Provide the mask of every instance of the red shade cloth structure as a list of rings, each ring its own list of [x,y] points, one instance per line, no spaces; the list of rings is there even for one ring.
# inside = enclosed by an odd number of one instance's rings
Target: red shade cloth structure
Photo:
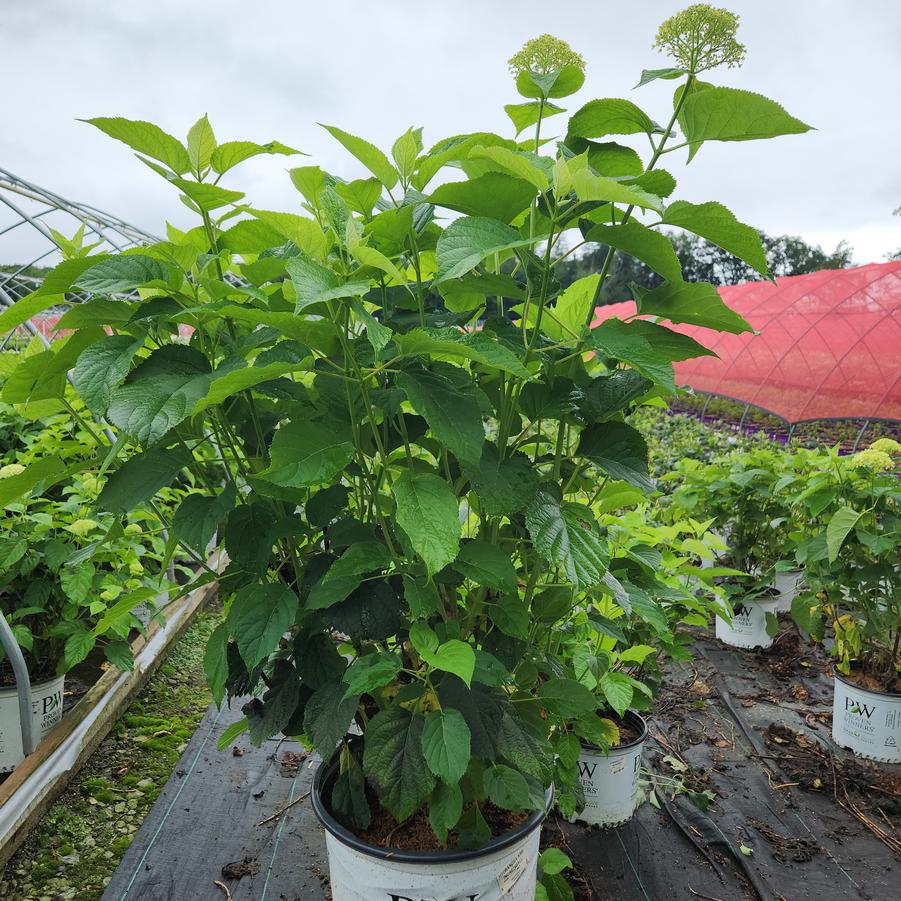
[[[726,304],[745,318],[760,334],[728,334],[688,325],[672,326],[716,352],[719,358],[703,357],[674,364],[678,384],[752,404],[793,423],[830,418],[901,420],[901,261],[780,278],[775,283],[757,282],[720,288],[720,294]],[[636,313],[633,301],[598,307],[594,326],[613,315],[623,319]]]

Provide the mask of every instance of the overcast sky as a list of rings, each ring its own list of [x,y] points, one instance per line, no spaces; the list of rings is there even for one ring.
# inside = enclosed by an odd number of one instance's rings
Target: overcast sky
[[[642,69],[667,65],[651,46],[658,23],[688,3],[671,0],[570,0],[563,2],[464,0],[318,0],[0,0],[4,116],[0,131],[0,166],[69,197],[91,203],[157,233],[167,218],[183,225],[191,217],[168,188],[123,147],[76,118],[105,115],[152,120],[181,138],[197,116],[207,112],[219,139],[279,140],[311,154],[312,161],[343,177],[359,177],[359,165],[315,123],[335,124],[387,148],[410,125],[424,125],[426,146],[447,135],[480,129],[511,133],[502,106],[518,99],[505,62],[528,38],[548,31],[570,42],[588,60],[586,86],[566,103],[572,112],[591,98],[629,96],[658,121],[667,118],[673,83],[663,81],[632,91]],[[901,247],[901,218],[891,214],[901,203],[901,121],[896,100],[901,79],[901,4],[894,0],[738,0],[727,5],[742,16],[739,36],[749,48],[743,69],[710,73],[710,81],[761,91],[818,131],[764,142],[706,144],[686,170],[682,151],[666,160],[680,184],[675,196],[697,202],[718,198],[741,219],[774,234],[793,233],[831,249],[843,237],[852,243],[856,262],[882,261],[885,253]],[[247,192],[257,207],[291,210],[299,203],[282,158],[264,157],[246,164],[224,183]],[[10,249],[0,236],[0,263]]]

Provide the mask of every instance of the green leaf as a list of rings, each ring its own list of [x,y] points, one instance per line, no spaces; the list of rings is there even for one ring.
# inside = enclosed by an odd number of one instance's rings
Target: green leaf
[[[457,556],[461,531],[458,500],[449,485],[437,476],[427,473],[415,474],[406,469],[393,485],[393,492],[397,505],[396,520],[407,535],[414,550],[423,560],[430,575],[439,571]]]
[[[353,443],[341,434],[337,434],[335,428],[317,422],[293,421],[282,425],[276,432],[270,448],[270,467],[259,474],[262,479],[286,487],[300,488],[331,482],[353,458],[354,450]]]
[[[421,735],[422,752],[430,771],[448,785],[456,785],[468,768],[471,751],[471,733],[460,711],[453,709],[431,711],[426,716]]]
[[[322,125],[326,130],[334,137],[355,157],[389,190],[398,182],[398,173],[385,154],[372,144],[365,140],[350,134],[334,126]]]
[[[94,565],[89,562],[85,562],[74,566],[67,566],[60,570],[59,576],[61,586],[67,598],[79,604],[85,601],[91,588],[95,571]]]
[[[660,316],[675,323],[684,323],[736,334],[753,330],[749,324],[723,302],[716,288],[708,283],[665,282],[661,285],[641,295],[637,301],[640,314]]]
[[[230,746],[242,735],[248,730],[248,722],[246,717],[242,717],[241,719],[230,725],[223,731],[218,740],[216,746],[219,751],[224,750]]]
[[[202,183],[180,178],[172,178],[171,183],[177,188],[202,211],[210,212],[225,206],[237,203],[246,196],[243,192],[226,189],[212,183]]]
[[[667,355],[659,353],[646,336],[635,327],[637,321],[626,323],[614,317],[604,321],[590,332],[586,340],[587,346],[606,357],[610,357],[631,366],[639,373],[653,382],[671,391],[675,389],[673,369],[672,364]]]
[[[568,136],[591,139],[611,135],[626,135],[640,133],[651,134],[655,128],[654,122],[638,107],[632,102],[622,99],[601,99],[588,102],[570,118],[568,126]]]
[[[192,463],[191,452],[182,445],[167,449],[155,448],[132,456],[109,477],[97,500],[97,507],[115,513],[126,513],[155,496],[160,489],[171,484],[181,470]]]
[[[532,376],[512,350],[485,332],[465,333],[453,328],[433,329],[415,328],[403,334],[396,335],[395,340],[403,355],[418,355],[459,357],[527,379]]]
[[[436,779],[429,769],[422,748],[424,717],[413,714],[398,706],[391,706],[377,713],[369,722],[365,735],[363,766],[365,772],[378,788],[379,800],[399,822],[405,820],[425,804],[435,785]]]
[[[143,338],[135,339],[126,335],[106,336],[96,343],[89,346],[79,356],[73,372],[73,385],[89,410],[98,415],[105,415],[109,404],[111,392],[125,379],[134,356],[143,343]]]
[[[183,499],[172,519],[172,532],[179,539],[199,553],[204,553],[220,524],[235,505],[236,495],[234,484],[229,482],[218,495],[206,496],[199,494],[190,494]]]
[[[251,743],[259,747],[268,739],[276,735],[287,727],[301,702],[301,688],[296,669],[289,661],[281,659],[274,662],[266,690],[260,699],[253,699],[242,708],[247,716]]]
[[[0,538],[0,569],[8,569],[16,563],[24,556],[28,549],[28,542],[25,538],[17,536],[2,535]]]
[[[423,623],[417,622],[410,627],[410,641],[423,660],[433,668],[454,674],[468,686],[471,682],[475,666],[475,653],[470,645],[458,639],[452,639],[440,644],[437,636],[432,629]]]
[[[463,463],[478,461],[485,438],[479,388],[465,370],[448,364],[434,363],[431,369],[411,368],[398,374],[397,383],[405,392],[414,410],[425,418],[433,434],[443,444]]]
[[[100,117],[91,119],[81,120],[93,125],[111,137],[124,143],[136,151],[161,162],[179,175],[189,171],[191,163],[186,149],[176,138],[149,122],[137,120],[130,120],[120,117]]]
[[[223,532],[225,549],[233,566],[249,573],[264,574],[267,570],[275,541],[276,521],[275,516],[268,505],[261,500],[241,504],[228,513]]]
[[[789,115],[782,106],[760,94],[734,88],[720,87],[705,84],[701,90],[698,85],[690,92],[684,104],[679,118],[686,140],[690,144],[689,160],[696,154],[701,144],[706,140],[740,141],[771,138],[780,135],[797,134],[809,131],[811,127]]]
[[[408,576],[403,576],[404,594],[411,617],[415,619],[421,618],[425,619],[438,612],[440,603],[435,582],[429,581],[423,584]]]
[[[303,723],[304,731],[323,760],[329,761],[338,743],[346,736],[358,707],[359,696],[345,696],[346,685],[340,681],[326,683],[318,688],[306,704]]]
[[[687,230],[713,243],[742,260],[766,278],[769,278],[769,268],[761,238],[757,230],[738,221],[728,208],[717,202],[694,204],[684,201],[675,201],[666,208],[662,220],[664,224],[676,226]],[[656,270],[667,279],[672,280],[660,270]]]
[[[463,804],[463,794],[458,784],[448,785],[440,781],[432,793],[429,809],[429,822],[436,834],[442,842],[446,841],[447,832],[457,825],[462,814]]]
[[[383,641],[393,637],[402,626],[400,613],[401,609],[401,599],[388,581],[365,581],[344,601],[331,607],[329,614],[332,626],[339,631],[345,633],[354,641]]]
[[[560,69],[544,73],[526,70],[521,72],[517,75],[516,84],[518,92],[524,97],[549,97],[558,98],[567,96],[579,90],[584,82],[584,72],[581,66],[570,64],[564,66]]]
[[[612,421],[589,426],[581,433],[577,453],[586,457],[606,471],[614,479],[620,479],[647,491],[652,491],[654,486],[649,477],[647,444],[639,431],[623,422]]]
[[[248,141],[230,141],[222,144],[215,148],[210,157],[210,162],[214,171],[221,175],[240,163],[248,159],[262,154],[297,155],[302,152],[275,141],[260,144]]]
[[[486,769],[483,778],[484,789],[491,801],[499,807],[510,810],[518,810],[530,808],[530,795],[528,783],[523,775],[512,768],[502,764],[498,764]]]
[[[584,589],[600,583],[607,566],[607,547],[587,509],[573,504],[563,505],[547,492],[541,489],[526,509],[526,523],[536,549],[543,559],[552,566],[559,566],[577,589]]]
[[[509,554],[496,545],[486,541],[477,540],[464,542],[452,567],[477,584],[512,593],[517,591],[516,572]]]
[[[638,187],[628,185],[621,181],[594,174],[587,166],[587,157],[575,157],[569,164],[572,185],[579,199],[584,202],[604,202],[625,204],[662,212],[663,204],[660,198]],[[574,165],[580,159],[584,162],[581,167]]]
[[[187,135],[187,151],[191,164],[196,172],[205,169],[210,165],[211,157],[217,146],[216,138],[207,116],[203,115],[190,129]]]
[[[96,642],[96,637],[80,625],[67,639],[64,647],[62,659],[57,669],[57,673],[65,673],[84,660],[93,648]]]
[[[565,111],[563,108],[547,102],[542,105],[539,101],[517,104],[506,104],[504,109],[516,129],[517,136],[527,128],[537,123],[539,116],[544,120]]]
[[[429,202],[439,206],[458,211],[467,215],[485,217],[507,223],[529,207],[536,194],[535,185],[507,173],[488,172],[467,181],[447,183],[436,188],[429,198]]]
[[[513,515],[526,507],[535,495],[539,482],[539,474],[528,457],[517,451],[501,460],[494,444],[485,442],[478,468],[468,468],[467,472],[481,508],[490,515]]]
[[[390,554],[384,544],[374,541],[356,543],[347,548],[339,559],[333,563],[311,591],[304,606],[305,610],[324,609],[342,601],[356,589],[366,574],[385,569],[391,562]]]
[[[542,326],[545,333],[555,340],[573,342],[578,341],[590,313],[593,308],[599,279],[599,274],[592,274],[573,281],[558,298],[554,306],[547,310],[542,321]]]
[[[104,654],[106,658],[110,663],[118,668],[122,673],[131,672],[134,668],[134,655],[131,646],[128,642],[123,640],[111,642],[104,646]]]
[[[523,640],[528,640],[530,628],[529,612],[518,593],[502,595],[491,607],[492,620],[504,634]]]
[[[626,410],[635,400],[648,392],[654,384],[634,369],[616,369],[595,378],[583,388],[579,409],[585,420],[589,423],[604,422]]]
[[[342,680],[347,687],[344,696],[368,694],[391,683],[402,668],[402,661],[398,655],[384,651],[378,651],[357,658],[344,672]]]
[[[295,313],[299,313],[309,306],[330,300],[365,295],[371,288],[369,281],[360,281],[343,283],[333,271],[323,266],[308,256],[300,255],[288,260],[286,267],[297,294]]]
[[[340,752],[340,772],[332,791],[331,803],[332,809],[345,823],[357,831],[363,831],[369,828],[371,821],[371,813],[366,793],[366,786],[362,770],[355,755],[346,744]]]
[[[463,276],[488,256],[531,243],[530,239],[521,237],[518,231],[494,219],[479,217],[461,217],[450,224],[440,236],[437,243],[438,272],[435,279],[436,283]]]
[[[89,268],[76,279],[74,287],[96,294],[126,293],[149,284],[165,285],[168,281],[170,273],[166,264],[155,258],[142,254],[123,254],[110,257]]]
[[[600,677],[599,686],[611,708],[622,718],[632,701],[634,691],[632,682],[626,674],[609,670]]]
[[[543,874],[550,875],[554,875],[572,867],[572,862],[568,856],[557,848],[551,847],[543,851],[539,858],[539,866]]]
[[[830,564],[836,560],[846,538],[863,514],[847,506],[843,506],[834,513],[827,524],[825,533],[828,558]]]
[[[228,674],[227,651],[229,633],[227,623],[223,622],[219,624],[209,637],[205,650],[203,662],[204,672],[215,704],[220,708],[225,694],[225,687]]]
[[[540,688],[538,694],[541,703],[549,712],[565,718],[570,718],[594,711],[597,707],[597,703],[591,691],[579,682],[570,679],[556,678],[543,683]]]
[[[533,186],[533,193],[546,191],[549,186],[549,175],[541,159],[532,153],[514,150],[506,146],[494,145],[490,146],[477,146],[469,152],[465,166],[473,175],[484,174],[484,172],[499,171],[529,183]]]
[[[246,666],[250,670],[276,650],[282,636],[294,621],[298,607],[298,599],[294,592],[281,583],[259,583],[245,586],[236,593],[229,611],[228,622]]]
[[[411,128],[397,139],[392,147],[392,156],[402,177],[407,180],[415,171],[417,158],[422,151],[422,128]]]
[[[600,243],[617,249],[643,262],[660,275],[664,280],[680,282],[682,278],[682,267],[668,236],[635,222],[629,222],[619,225],[602,225],[592,228],[585,237],[587,241]]]
[[[635,87],[637,88],[649,83],[657,79],[673,80],[687,74],[686,70],[682,68],[661,68],[659,69],[643,70],[640,81]]]

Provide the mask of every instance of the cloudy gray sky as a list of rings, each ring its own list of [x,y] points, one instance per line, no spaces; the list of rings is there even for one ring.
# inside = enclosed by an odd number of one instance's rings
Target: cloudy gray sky
[[[667,65],[651,46],[658,22],[687,4],[684,0],[570,0],[563,2],[464,0],[317,0],[0,0],[4,116],[0,131],[0,166],[71,198],[91,203],[158,233],[165,218],[184,224],[190,216],[170,190],[122,146],[75,119],[106,114],[147,119],[182,137],[197,116],[208,112],[219,139],[276,139],[310,153],[314,161],[341,176],[357,176],[360,168],[316,123],[335,124],[386,147],[411,124],[424,126],[427,145],[448,134],[485,129],[509,133],[502,105],[518,100],[505,61],[528,38],[546,31],[568,40],[588,61],[586,86],[567,102],[571,111],[592,98],[627,95],[658,120],[667,116],[673,83],[660,82],[632,91],[642,69]],[[831,248],[843,237],[853,243],[856,262],[881,261],[886,252],[901,247],[901,218],[891,214],[901,203],[901,120],[896,111],[901,73],[901,2],[889,0],[735,0],[727,5],[741,15],[740,37],[749,48],[742,70],[712,73],[711,81],[761,91],[818,130],[772,141],[706,145],[686,170],[681,151],[666,163],[681,182],[676,196],[697,202],[719,198],[741,219],[773,233],[792,233]],[[291,209],[299,202],[280,158],[262,158],[246,164],[228,182],[261,208]]]

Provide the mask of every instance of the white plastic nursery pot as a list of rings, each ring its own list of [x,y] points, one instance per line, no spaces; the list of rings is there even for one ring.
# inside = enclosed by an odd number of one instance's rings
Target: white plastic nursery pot
[[[595,745],[583,744],[579,761],[580,781],[585,798],[585,809],[570,820],[607,828],[622,825],[631,819],[638,805],[639,797],[639,783],[642,752],[648,733],[647,725],[642,717],[634,711],[627,711],[623,720],[639,732],[639,737],[630,743],[611,748],[607,754]]]
[[[881,762],[901,763],[901,693],[878,692],[865,689],[834,671],[834,698],[832,724],[832,736],[835,743],[854,752],[858,756]]]
[[[779,597],[750,599],[733,602],[734,617],[730,623],[717,615],[715,631],[717,639],[731,646],[748,649],[755,648],[769,648],[775,639],[766,632],[766,613],[779,613]]]
[[[321,764],[316,775],[312,792],[313,810],[325,830],[333,901],[501,901],[534,901],[541,828],[547,810],[535,811],[520,825],[475,851],[450,850],[430,852],[386,848],[368,844],[337,822],[325,805],[338,774],[338,757]],[[549,809],[553,795],[550,789],[545,800]]]
[[[17,689],[13,686],[0,689],[0,773],[10,772],[24,760]],[[64,676],[60,676],[31,686],[31,695],[35,735],[38,740],[42,740],[46,735],[62,718],[63,704]]]
[[[792,602],[799,592],[803,581],[803,569],[794,569],[783,572],[775,572],[775,588],[779,593],[775,613],[790,612]]]

